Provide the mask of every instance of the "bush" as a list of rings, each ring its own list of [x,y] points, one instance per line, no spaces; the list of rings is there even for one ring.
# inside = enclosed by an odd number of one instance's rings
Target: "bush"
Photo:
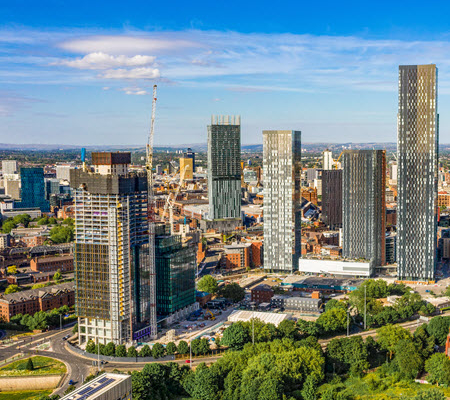
[[[177,349],[177,347],[174,342],[169,342],[166,347],[166,354],[169,355],[174,355],[176,353]]]
[[[164,357],[165,353],[165,349],[163,345],[159,343],[155,343],[152,348],[152,356],[156,359],[162,357]]]
[[[139,357],[148,357],[152,356],[152,351],[148,345],[144,345],[142,349],[141,349],[139,353]]]
[[[136,348],[134,346],[130,346],[132,347],[129,347],[127,353],[127,357],[137,357],[138,355]]]
[[[34,367],[33,362],[31,358],[30,357],[27,361],[26,368],[26,370],[30,371],[34,370]]]
[[[115,352],[116,357],[126,357],[127,355],[127,351],[125,345],[119,345],[117,346],[116,347],[116,354]]]

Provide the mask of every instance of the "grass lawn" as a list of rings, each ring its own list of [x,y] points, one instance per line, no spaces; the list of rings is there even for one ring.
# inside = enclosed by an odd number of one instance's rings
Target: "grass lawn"
[[[26,369],[28,358],[21,360],[16,361],[6,365],[0,368],[0,376],[17,376],[40,375],[61,375],[66,372],[66,368],[65,364],[59,361],[52,358],[39,356],[32,357],[34,368],[32,371]]]
[[[52,390],[33,390],[31,391],[16,391],[0,392],[0,400],[37,400],[43,395],[50,395],[52,392]]]

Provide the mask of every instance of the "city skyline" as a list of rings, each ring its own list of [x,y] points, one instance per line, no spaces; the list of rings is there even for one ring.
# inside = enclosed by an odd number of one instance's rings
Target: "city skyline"
[[[261,129],[287,129],[293,125],[302,129],[305,142],[338,140],[345,141],[395,141],[396,133],[397,65],[437,63],[440,67],[440,99],[442,110],[449,104],[450,68],[445,56],[450,46],[443,17],[434,16],[432,25],[398,5],[389,5],[390,17],[382,15],[381,8],[374,11],[373,19],[356,22],[365,11],[357,7],[330,23],[315,16],[311,6],[288,5],[277,8],[270,20],[260,11],[244,5],[234,20],[218,13],[219,5],[187,9],[181,3],[177,12],[167,13],[163,6],[153,5],[146,19],[144,9],[131,6],[121,12],[108,10],[105,15],[101,4],[91,5],[88,20],[80,27],[80,12],[88,5],[81,2],[75,7],[50,7],[45,14],[31,4],[28,13],[19,13],[15,5],[0,5],[3,23],[0,27],[0,123],[0,142],[33,143],[71,143],[76,145],[144,143],[149,124],[151,96],[147,95],[153,83],[159,84],[159,115],[156,126],[155,144],[161,145],[179,142],[187,136],[195,143],[205,141],[204,126],[210,114],[239,114],[243,115],[242,144],[261,143]],[[441,143],[450,142],[450,134],[446,119],[441,120]],[[292,23],[297,12],[302,24]],[[334,7],[330,6],[326,13],[333,14]]]

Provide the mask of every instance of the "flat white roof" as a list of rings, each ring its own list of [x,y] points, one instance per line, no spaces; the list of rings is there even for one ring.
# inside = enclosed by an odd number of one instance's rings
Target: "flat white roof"
[[[289,314],[281,313],[262,312],[252,311],[238,310],[233,312],[228,318],[228,321],[232,322],[236,322],[240,321],[244,322],[249,321],[252,319],[257,319],[263,322],[267,323],[271,323],[277,326],[284,320],[289,318],[290,316]]]

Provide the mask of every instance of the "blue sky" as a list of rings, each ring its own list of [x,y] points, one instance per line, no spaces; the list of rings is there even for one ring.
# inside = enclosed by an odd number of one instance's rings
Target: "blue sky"
[[[206,141],[206,127],[212,114],[240,114],[242,121],[242,143],[261,143],[262,129],[301,129],[303,142],[347,142],[396,141],[397,85],[398,64],[437,64],[439,70],[440,142],[450,144],[450,126],[446,111],[450,105],[450,33],[448,22],[450,4],[441,0],[425,7],[415,1],[379,2],[220,1],[106,1],[23,0],[19,1],[0,1],[0,143],[56,143],[84,145],[135,144],[145,143],[149,124],[152,84],[158,83],[158,102],[155,144],[201,143]]]

